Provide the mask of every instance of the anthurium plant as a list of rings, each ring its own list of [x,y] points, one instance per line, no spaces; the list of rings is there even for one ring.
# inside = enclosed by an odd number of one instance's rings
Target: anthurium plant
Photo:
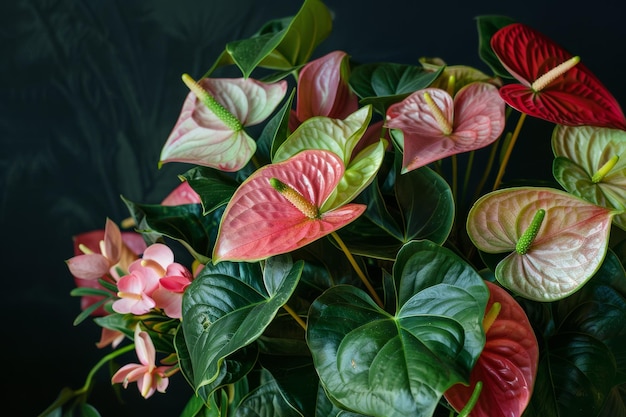
[[[173,373],[189,386],[188,402],[181,403],[180,416],[336,416],[613,417],[626,415],[626,119],[617,101],[581,61],[538,31],[506,16],[485,16],[477,19],[479,51],[491,73],[426,57],[414,64],[351,62],[348,50],[311,58],[332,29],[331,15],[321,0],[305,0],[297,14],[267,23],[252,38],[232,41],[204,75],[183,75],[181,86],[190,90],[170,134],[164,141],[159,164],[176,162],[188,165],[179,186],[160,202],[139,202],[123,195],[131,216],[119,224],[108,218],[103,229],[76,236],[74,257],[68,254],[67,265],[78,286],[71,294],[83,298],[76,324],[90,318],[102,328],[103,360],[93,367],[83,388],[65,390],[43,415],[100,415],[89,403],[92,377],[104,364],[113,364],[110,380],[115,387],[137,386],[140,396],[166,395]],[[504,176],[509,159],[523,148],[523,124],[528,116],[552,123],[553,178],[539,183]],[[221,78],[213,75],[227,65],[240,72],[239,78]]]

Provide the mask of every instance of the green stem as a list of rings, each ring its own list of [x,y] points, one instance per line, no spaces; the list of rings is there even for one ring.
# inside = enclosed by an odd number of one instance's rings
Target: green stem
[[[307,328],[306,324],[293,309],[286,304],[282,306],[292,317],[302,328],[305,332]]]
[[[492,190],[496,191],[495,190],[499,188],[502,179],[516,141],[519,135],[519,133],[526,117],[526,113],[521,113],[514,131],[510,141],[508,142],[508,146],[505,154],[501,162],[499,170],[495,181]]]
[[[495,160],[498,149],[498,144],[502,141],[497,141],[492,144],[491,149],[487,163],[486,167],[475,191],[474,200],[478,199],[491,172],[491,169]],[[505,138],[505,142],[508,142],[508,138],[511,134],[509,132]]]
[[[383,308],[384,304],[363,272],[356,262],[353,256],[343,241],[336,232],[332,232],[331,235],[335,240],[342,250],[351,264],[357,274],[363,283],[366,287],[372,297],[378,305],[379,307]]]
[[[130,344],[111,353],[103,357],[91,370],[87,376],[83,387],[76,390],[72,390],[68,388],[64,388],[61,394],[47,409],[40,413],[38,417],[44,417],[49,415],[56,410],[60,408],[74,398],[87,394],[91,388],[93,378],[98,370],[105,364],[111,360],[129,351],[134,349],[135,345],[134,344]]]
[[[458,203],[458,164],[457,155],[452,155],[451,159],[452,169],[452,189],[453,197],[454,201]]]
[[[475,386],[474,390],[470,398],[463,409],[459,412],[458,417],[468,417],[471,412],[475,406],[482,390],[482,381],[478,381]]]
[[[469,184],[469,180],[471,176],[471,171],[472,169],[475,156],[475,151],[470,151],[468,157],[467,165],[466,166],[463,184],[463,187],[461,197],[462,201],[466,200],[465,199]]]
[[[102,358],[91,370],[87,376],[85,383],[81,388],[75,391],[75,395],[77,396],[87,392],[91,386],[92,380],[97,371],[104,365],[113,359],[117,357],[134,349],[136,345],[133,343],[114,351],[107,355]]]

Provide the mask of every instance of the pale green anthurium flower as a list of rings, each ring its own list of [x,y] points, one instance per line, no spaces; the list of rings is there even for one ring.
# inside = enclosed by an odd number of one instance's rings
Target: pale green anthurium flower
[[[365,133],[367,129],[372,116],[372,108],[370,104],[361,108],[343,120],[321,116],[310,118],[298,127],[277,150],[273,158],[274,163],[284,161],[302,151],[311,149],[328,150],[337,155],[344,163],[345,171],[337,187],[321,208],[324,211],[339,207],[354,199],[358,194],[372,182],[382,163],[387,143],[382,139],[362,149],[357,155],[353,155],[353,151]]]
[[[467,232],[474,245],[481,251],[494,254],[512,252],[499,262],[495,270],[495,277],[504,287],[528,299],[539,301],[551,301],[564,298],[578,290],[597,271],[606,255],[612,219],[616,211],[590,203],[563,191],[542,187],[520,187],[499,190],[481,197],[469,211],[467,223]]]
[[[268,84],[249,78],[227,79],[205,78],[196,83],[192,78],[185,74],[183,80],[191,90],[184,103],[179,117],[161,152],[160,164],[168,162],[183,162],[215,168],[224,171],[234,172],[244,167],[256,152],[256,143],[243,128],[261,123],[271,114],[282,100],[286,92],[287,84],[284,80],[273,84]]]
[[[553,175],[563,188],[575,195],[594,204],[622,211],[614,217],[613,224],[626,231],[626,132],[622,130],[591,126],[571,127],[558,125],[554,130],[552,138],[552,147],[555,157],[553,165]]]

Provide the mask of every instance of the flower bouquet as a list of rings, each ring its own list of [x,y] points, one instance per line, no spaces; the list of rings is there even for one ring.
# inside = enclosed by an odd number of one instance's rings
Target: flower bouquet
[[[137,202],[123,196],[131,217],[119,224],[107,218],[104,229],[75,236],[75,254],[66,261],[78,287],[71,294],[83,298],[76,324],[90,318],[103,329],[98,347],[108,350],[79,390],[65,389],[43,415],[100,415],[88,400],[93,375],[105,364],[115,364],[110,380],[115,387],[136,385],[144,398],[166,393],[171,375],[181,373],[190,386],[188,403],[181,405],[181,416],[490,416],[621,416],[626,414],[626,245],[623,235],[626,225],[626,119],[617,101],[581,61],[536,30],[502,15],[477,18],[480,55],[493,74],[427,57],[415,65],[351,62],[347,52],[335,51],[312,60],[314,50],[332,31],[331,15],[321,0],[305,0],[296,16],[270,21],[251,38],[230,42],[213,65],[201,77],[181,76],[190,91],[170,135],[164,142],[159,163],[188,163],[179,186],[159,203]],[[527,116],[552,122],[553,180],[542,183],[505,179],[506,169]],[[215,71],[230,65],[242,72],[239,78],[214,77]],[[175,258],[176,247],[189,255],[189,263]],[[136,363],[119,363],[134,351]]]

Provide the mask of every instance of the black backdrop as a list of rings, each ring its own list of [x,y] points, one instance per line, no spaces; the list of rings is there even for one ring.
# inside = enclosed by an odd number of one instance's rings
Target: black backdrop
[[[189,167],[171,163],[157,170],[159,151],[173,125],[187,90],[179,79],[184,71],[198,78],[208,68],[227,42],[249,36],[269,19],[292,15],[301,6],[298,0],[255,1],[251,0],[153,0],[145,1],[18,0],[1,2],[0,11],[0,230],[3,287],[2,298],[2,415],[35,416],[51,403],[63,386],[80,387],[89,368],[103,354],[94,347],[100,330],[90,322],[73,328],[72,322],[79,310],[79,300],[68,295],[74,284],[63,261],[72,256],[71,235],[102,227],[107,216],[118,222],[128,214],[118,195],[140,202],[159,202],[177,182],[176,175]],[[451,64],[465,64],[489,71],[478,57],[474,17],[483,14],[502,14],[533,26],[579,56],[625,106],[626,85],[623,81],[626,33],[622,15],[604,0],[580,4],[567,1],[528,0],[523,2],[487,1],[327,0],[335,18],[333,34],[317,49],[316,56],[338,49],[349,52],[355,61],[416,63],[420,56],[439,56]],[[105,372],[100,373],[92,400],[104,416],[149,415],[177,416],[183,402],[191,392],[180,375],[173,378],[167,395],[158,394],[146,401],[140,397],[134,384],[123,392],[124,407],[116,403]],[[528,157],[515,159],[509,171],[532,177],[550,171],[549,128],[537,120],[528,121],[517,152],[528,152]]]

